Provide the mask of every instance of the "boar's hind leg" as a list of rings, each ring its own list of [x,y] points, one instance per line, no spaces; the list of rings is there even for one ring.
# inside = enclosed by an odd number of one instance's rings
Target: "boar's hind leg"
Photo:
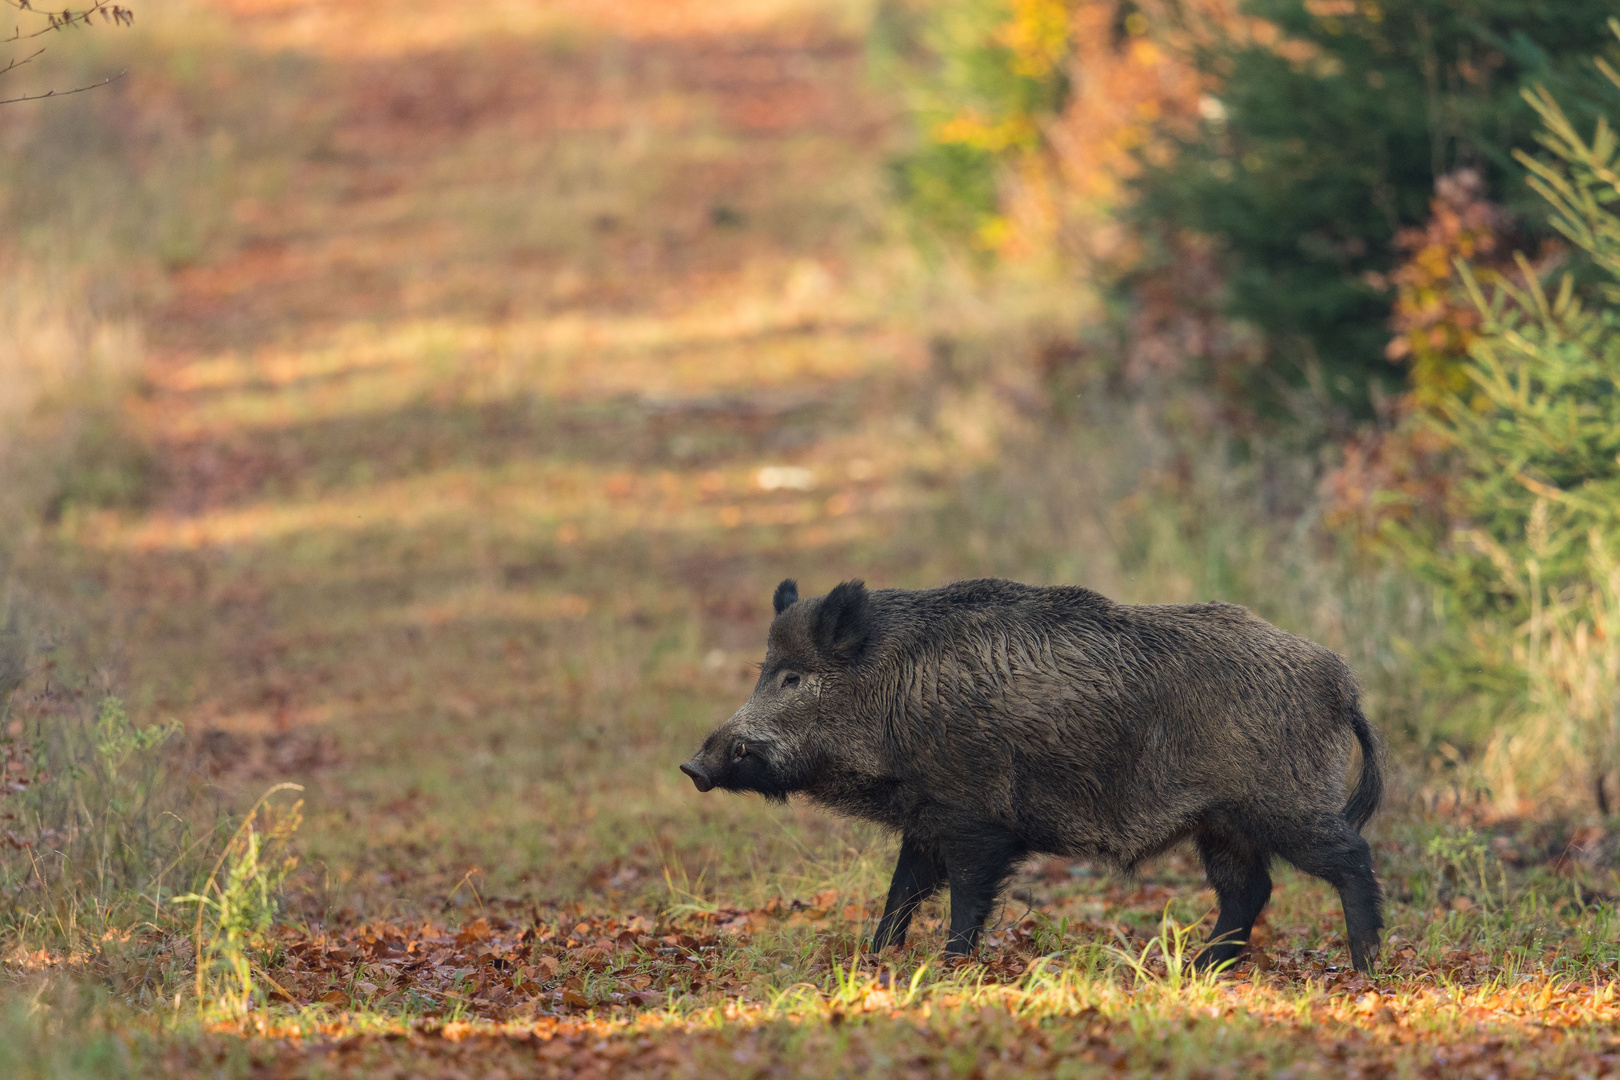
[[[1236,958],[1250,937],[1256,919],[1270,898],[1272,883],[1269,873],[1269,853],[1259,851],[1240,838],[1216,833],[1205,833],[1197,838],[1196,844],[1210,883],[1216,891],[1219,904],[1219,915],[1208,946],[1197,958],[1196,965],[1201,968],[1219,965]]]
[[[945,867],[933,850],[907,835],[903,839],[884,913],[876,930],[872,944],[872,952],[878,952],[889,945],[900,946],[904,944],[913,915],[922,902],[934,893],[945,880]]]
[[[956,842],[944,850],[950,889],[951,922],[946,954],[953,956],[967,956],[974,952],[979,934],[1014,864],[1026,852],[1008,837],[993,833]]]
[[[1369,973],[1379,950],[1379,933],[1383,925],[1381,889],[1373,870],[1369,845],[1347,821],[1332,817],[1314,831],[1292,839],[1280,853],[1301,870],[1323,879],[1338,891],[1346,921],[1347,936],[1353,966],[1360,972]]]

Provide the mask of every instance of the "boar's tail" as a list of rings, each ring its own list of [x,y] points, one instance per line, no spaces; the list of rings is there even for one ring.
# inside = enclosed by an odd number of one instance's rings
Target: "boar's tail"
[[[1383,780],[1377,743],[1374,735],[1360,707],[1356,696],[1352,694],[1345,705],[1345,718],[1355,735],[1363,755],[1359,779],[1343,811],[1344,817],[1358,832],[1377,810],[1383,796]]]

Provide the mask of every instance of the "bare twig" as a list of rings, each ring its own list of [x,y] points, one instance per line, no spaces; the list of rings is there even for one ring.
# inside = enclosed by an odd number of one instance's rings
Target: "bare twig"
[[[34,8],[30,0],[0,0],[4,4],[26,14],[45,19],[47,25],[25,32],[21,26],[16,26],[11,37],[0,38],[0,45],[29,40],[74,26],[88,26],[98,14],[102,22],[122,26],[133,25],[134,11],[111,0],[91,0],[88,6],[81,8],[65,8],[60,11],[41,11]],[[127,73],[121,72],[99,82],[64,91],[53,90],[0,100],[0,105],[4,105],[74,94],[104,86]],[[21,59],[14,58],[0,68],[0,76],[35,60],[45,50],[41,48]]]
[[[67,9],[57,12],[36,10],[25,0],[0,0],[22,12],[46,18],[48,25],[25,33],[20,27],[15,28],[12,36],[0,40],[0,45],[34,38],[76,25],[87,25],[98,13],[104,22],[111,22],[117,25],[131,25],[134,17],[133,10],[105,0],[95,0],[89,7],[77,10]]]
[[[110,76],[97,83],[90,84],[65,91],[50,90],[40,94],[26,95],[8,99],[0,99],[0,105],[4,105],[48,98],[66,96],[99,88],[127,75],[127,69],[115,75]]]
[[[14,58],[2,68],[0,68],[0,75],[4,75],[14,69],[31,62],[46,50],[42,47],[26,57],[21,59]]]

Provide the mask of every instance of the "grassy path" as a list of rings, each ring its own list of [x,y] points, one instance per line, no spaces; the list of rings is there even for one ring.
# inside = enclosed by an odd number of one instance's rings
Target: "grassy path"
[[[265,88],[285,152],[257,151],[255,182],[229,205],[229,241],[172,274],[168,296],[147,318],[149,359],[133,409],[152,442],[157,480],[146,509],[69,514],[39,573],[93,606],[136,710],[183,719],[225,786],[248,797],[282,779],[307,785],[303,859],[274,972],[275,1008],[200,1040],[143,1043],[154,1067],[173,1075],[874,1075],[1500,1075],[1614,1069],[1615,972],[1591,946],[1597,915],[1570,914],[1545,954],[1506,944],[1514,920],[1558,919],[1550,900],[1512,911],[1397,907],[1388,980],[1374,984],[1345,973],[1325,889],[1287,877],[1252,958],[1224,985],[1127,984],[1090,943],[1147,944],[1164,909],[1191,924],[1210,902],[1188,860],[1171,856],[1144,881],[1126,883],[1054,862],[1026,874],[987,964],[936,981],[934,920],[890,969],[848,967],[883,887],[890,841],[806,809],[696,795],[674,767],[748,692],[775,582],[792,575],[817,592],[845,576],[924,586],[980,565],[938,516],[961,478],[989,462],[1018,397],[951,377],[913,254],[886,223],[882,164],[898,137],[897,104],[867,81],[862,42],[834,10],[731,4],[436,5],[220,0],[232,40],[247,50],[293,49],[298,63]]]
[[[233,777],[312,781],[310,844],[367,906],[442,897],[474,867],[500,892],[566,897],[609,863],[645,885],[677,854],[749,875],[805,841],[753,809],[697,801],[671,766],[744,693],[774,582],[791,573],[817,582],[867,567],[920,502],[915,474],[951,467],[916,400],[924,349],[885,303],[877,173],[893,109],[865,87],[860,43],[820,22],[731,24],[669,38],[631,9],[495,44],[403,49],[320,30],[344,49],[309,75],[302,148],[273,198],[239,200],[233,245],[176,276],[172,298],[153,316],[141,420],[155,441],[161,487],[151,510],[79,521],[71,536],[114,591],[142,704],[206,732]],[[299,9],[243,9],[241,32],[278,42]],[[739,827],[771,838],[730,852],[723,836]]]

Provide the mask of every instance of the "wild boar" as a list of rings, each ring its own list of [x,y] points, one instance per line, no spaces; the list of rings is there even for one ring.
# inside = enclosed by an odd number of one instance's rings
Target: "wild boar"
[[[899,857],[872,949],[903,944],[914,912],[938,888],[948,883],[951,913],[947,954],[970,955],[1005,882],[1024,856],[1041,854],[1097,860],[1126,870],[1190,837],[1219,900],[1219,917],[1198,964],[1218,964],[1236,958],[1271,894],[1270,863],[1278,856],[1338,889],[1354,968],[1368,972],[1378,952],[1383,900],[1362,829],[1383,794],[1377,744],[1358,703],[1357,679],[1341,657],[1229,603],[1124,606],[1082,587],[1040,587],[989,578],[920,591],[866,588],[859,580],[840,584],[823,597],[800,600],[792,579],[777,587],[765,658],[752,696],[681,769],[701,791],[756,792],[778,801],[798,792],[833,811],[885,825],[902,836]],[[1357,785],[1344,797],[1353,743],[1363,759]]]

